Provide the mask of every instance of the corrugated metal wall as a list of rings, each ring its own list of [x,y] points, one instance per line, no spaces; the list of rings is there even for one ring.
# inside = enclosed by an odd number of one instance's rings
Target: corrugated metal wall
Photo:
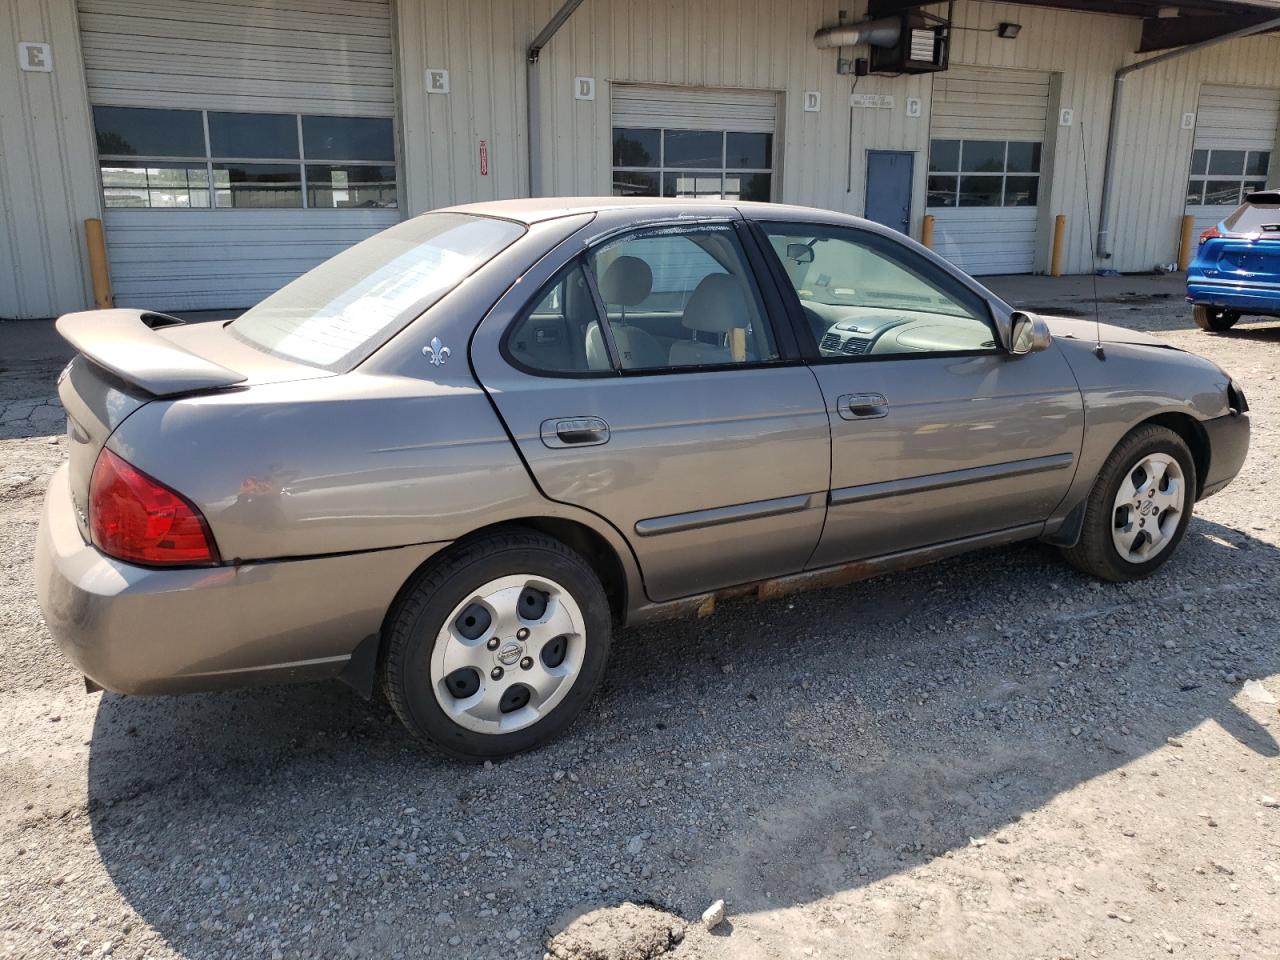
[[[93,148],[73,0],[7,0],[0,13],[0,119],[0,318],[50,316],[84,307],[90,300],[81,221],[100,214]],[[21,41],[51,43],[54,72],[24,72],[19,69],[16,44]]]

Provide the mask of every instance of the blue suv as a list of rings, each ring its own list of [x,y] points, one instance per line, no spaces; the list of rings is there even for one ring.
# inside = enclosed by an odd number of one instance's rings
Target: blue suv
[[[1219,224],[1202,233],[1198,253],[1187,272],[1187,301],[1193,304],[1193,318],[1201,329],[1218,332],[1229,330],[1244,314],[1280,317],[1280,189],[1248,193],[1243,204]]]

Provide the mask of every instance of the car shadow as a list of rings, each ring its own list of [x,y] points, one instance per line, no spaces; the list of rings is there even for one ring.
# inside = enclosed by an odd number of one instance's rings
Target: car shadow
[[[770,602],[726,604],[715,617],[621,632],[603,690],[564,739],[489,767],[449,762],[419,748],[385,707],[366,703],[337,683],[180,698],[137,699],[103,695],[89,752],[89,813],[96,846],[113,882],[132,908],[183,954],[197,959],[278,951],[284,956],[482,955],[537,956],[550,919],[579,903],[630,900],[660,904],[694,919],[713,897],[726,896],[733,914],[776,909],[864,886],[998,833],[1078,785],[1127,765],[1210,723],[1256,755],[1280,757],[1274,736],[1236,705],[1241,679],[1280,673],[1280,649],[1239,635],[1230,606],[1280,562],[1280,551],[1237,530],[1196,518],[1177,558],[1144,584],[1100,585],[1076,573],[1039,544],[986,552],[859,584]],[[1139,596],[1171,611],[1158,626],[1133,603]],[[449,936],[462,937],[463,955],[447,945]]]
[[[1266,343],[1280,343],[1280,326],[1275,321],[1271,320],[1252,322],[1252,318],[1245,318],[1243,322],[1228,330],[1220,333],[1205,332],[1210,336],[1220,337],[1228,339],[1240,339]]]

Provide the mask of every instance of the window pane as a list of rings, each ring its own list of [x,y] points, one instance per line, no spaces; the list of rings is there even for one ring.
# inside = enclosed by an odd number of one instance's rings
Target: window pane
[[[200,111],[100,107],[93,110],[98,152],[103,155],[167,157],[205,157],[203,122]]]
[[[1038,173],[1040,169],[1041,153],[1041,144],[1028,142],[1012,142],[1008,143],[1007,166],[1008,172]]]
[[[664,167],[721,167],[722,161],[723,134],[719,132],[701,131],[665,130],[664,135],[665,155],[664,153]]]
[[[1188,185],[1187,192],[1187,205],[1203,205],[1204,180],[1191,180]]]
[[[335,117],[325,116],[304,116],[302,120],[305,157],[310,160],[331,160],[338,161],[359,160],[395,162],[392,120],[385,118]]]
[[[737,238],[731,229],[702,227],[627,236],[603,246],[590,257],[589,266],[595,273],[624,370],[712,365],[776,360],[778,356],[765,315]]]
[[[211,155],[216,158],[293,159],[299,158],[296,115],[208,112],[208,120]]]
[[[1208,174],[1218,176],[1240,176],[1244,173],[1245,151],[1229,150],[1211,150]]]
[[[668,172],[664,174],[663,197],[685,197],[720,198],[722,194],[722,185],[721,174],[715,170],[698,172],[678,173]]]
[[[648,173],[621,171],[615,171],[613,177],[613,196],[650,196],[655,197],[660,195],[657,173]]]
[[[765,173],[726,173],[724,183],[724,196],[728,199],[738,199],[746,201],[762,201],[766,202],[771,200],[771,174]]]
[[[930,144],[929,161],[929,171],[954,172],[959,170],[960,141],[954,140],[932,140]]]
[[[767,169],[772,168],[772,135],[768,133],[742,133],[728,132],[726,136],[726,168],[744,168]]]
[[[1005,183],[1004,206],[1035,206],[1038,201],[1038,194],[1039,176],[1008,176]]]
[[[205,165],[194,166],[178,163],[120,161],[104,164],[101,169],[105,206],[113,208],[176,208],[205,207],[209,206],[208,173]]]
[[[659,163],[660,130],[655,129],[633,129],[615,128],[613,132],[613,165],[621,167],[657,167]]]
[[[1246,176],[1257,176],[1265,178],[1268,173],[1270,155],[1270,151],[1249,151],[1245,171]]]
[[[1239,180],[1222,181],[1218,180],[1209,180],[1205,182],[1206,186],[1204,204],[1209,205],[1237,205],[1240,201],[1241,184]]]
[[[971,141],[967,140],[963,142],[961,172],[1003,172],[1005,165],[1005,151],[1006,143],[1002,141]]]
[[[957,203],[958,178],[954,176],[941,176],[933,175],[928,177],[927,194],[927,207],[954,207]]]
[[[329,165],[307,164],[308,207],[321,208],[397,208],[396,167],[389,165]]]
[[[608,371],[612,366],[598,320],[598,315],[581,266],[575,263],[554,279],[540,292],[531,308],[509,331],[505,344],[508,355],[518,364],[536,371],[564,373],[569,372]]]
[[[1208,171],[1209,150],[1193,150],[1191,169],[1191,175],[1205,175]]]
[[[461,214],[429,213],[395,225],[343,251],[292,282],[243,314],[228,327],[237,337],[272,353],[335,370],[348,369],[433,305],[471,273],[521,236],[525,228],[507,221]],[[465,345],[453,344],[453,362],[465,362]]]
[[[842,228],[763,224],[804,307],[822,356],[843,359],[867,355],[994,350],[997,345],[983,300],[945,272],[890,239]],[[811,256],[788,258],[788,248],[811,248]]]
[[[959,201],[959,206],[1000,206],[1002,202],[1002,178],[998,176],[964,176],[960,178]]]
[[[254,164],[214,163],[214,174],[216,193],[216,206],[240,208],[285,208],[302,206],[301,173],[298,164]]]

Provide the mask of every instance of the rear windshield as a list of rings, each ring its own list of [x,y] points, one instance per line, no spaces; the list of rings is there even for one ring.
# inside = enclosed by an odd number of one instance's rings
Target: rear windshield
[[[238,338],[276,355],[337,371],[349,370],[479,267],[523,235],[524,227],[509,221],[454,213],[433,213],[398,224],[346,250],[303,275],[246,312],[228,327]]]
[[[1224,225],[1229,232],[1249,234],[1257,233],[1280,234],[1280,204],[1265,204],[1245,203],[1225,219]]]

